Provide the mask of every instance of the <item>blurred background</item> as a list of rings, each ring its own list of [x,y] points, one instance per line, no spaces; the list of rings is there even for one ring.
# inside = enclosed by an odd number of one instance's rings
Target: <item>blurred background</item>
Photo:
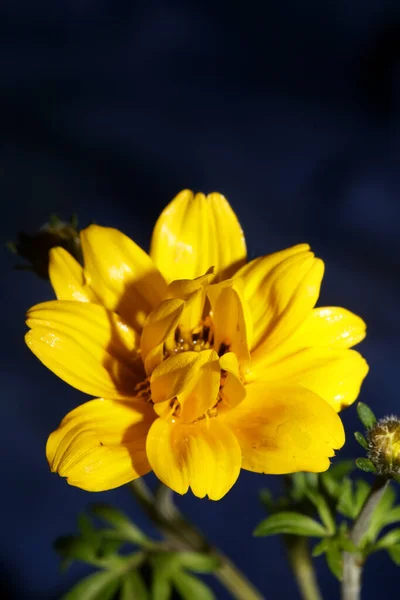
[[[372,367],[360,397],[381,415],[399,412],[398,376],[400,363],[399,284],[400,248],[400,172],[398,166],[400,143],[400,6],[396,0],[280,2],[224,2],[89,0],[74,2],[3,1],[0,6],[0,183],[2,243],[15,239],[18,230],[35,231],[54,213],[67,219],[76,210],[82,227],[92,221],[119,228],[147,249],[154,221],[165,204],[182,188],[224,193],[236,211],[246,234],[250,258],[307,240],[327,265],[320,304],[343,305],[362,316],[369,325],[369,336],[360,348]],[[2,510],[0,559],[5,598],[55,600],[87,571],[77,566],[61,575],[51,543],[56,536],[75,531],[76,515],[94,501],[108,501],[127,511],[150,533],[152,528],[135,507],[127,489],[94,495],[72,488],[48,470],[44,452],[46,438],[69,409],[85,398],[47,371],[24,346],[24,313],[33,303],[52,298],[50,286],[29,273],[12,270],[16,259],[5,249],[0,254],[2,278],[1,410]],[[178,501],[183,511],[243,569],[269,600],[298,597],[281,545],[276,538],[251,538],[251,531],[264,515],[257,496],[262,487],[278,488],[277,478],[243,472],[233,490],[218,504],[187,495]],[[389,597],[399,582],[399,572],[386,555],[378,553],[372,557],[365,579],[364,600]],[[340,593],[321,556],[316,562],[325,600],[334,600]],[[343,413],[349,439],[339,457],[356,457],[360,449],[351,438],[357,423],[353,406]],[[215,587],[218,598],[227,598],[223,589]]]

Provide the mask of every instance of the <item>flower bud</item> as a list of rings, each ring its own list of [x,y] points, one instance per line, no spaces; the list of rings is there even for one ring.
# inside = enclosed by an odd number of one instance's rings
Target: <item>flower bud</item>
[[[52,247],[62,246],[80,262],[82,263],[82,253],[76,218],[72,218],[70,222],[61,221],[58,217],[52,216],[49,222],[44,225],[40,230],[33,234],[29,234],[24,232],[19,232],[17,241],[8,243],[9,249],[15,254],[27,260],[28,264],[20,265],[16,265],[16,269],[30,270],[34,272],[42,278],[47,279],[48,277],[49,253]]]
[[[368,444],[368,457],[375,466],[379,474],[389,477],[393,477],[400,474],[400,419],[394,416],[390,416],[381,419],[371,428],[368,430],[366,435]]]

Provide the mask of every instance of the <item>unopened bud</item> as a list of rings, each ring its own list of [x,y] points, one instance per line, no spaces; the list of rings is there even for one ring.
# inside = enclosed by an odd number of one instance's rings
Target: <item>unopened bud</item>
[[[400,419],[394,416],[390,416],[381,419],[371,428],[367,431],[366,435],[368,444],[368,457],[376,468],[379,474],[389,477],[393,477],[400,474]]]
[[[31,270],[44,279],[48,279],[49,253],[52,247],[62,246],[80,262],[82,262],[82,255],[79,234],[77,230],[77,223],[76,218],[72,218],[70,222],[61,221],[58,217],[54,216],[40,230],[33,234],[29,234],[24,232],[19,232],[17,241],[8,243],[9,249],[15,254],[27,260],[28,264],[16,265],[16,269]]]

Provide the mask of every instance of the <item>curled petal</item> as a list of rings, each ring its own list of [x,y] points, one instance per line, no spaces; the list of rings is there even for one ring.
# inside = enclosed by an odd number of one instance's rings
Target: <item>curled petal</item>
[[[83,302],[96,302],[97,300],[92,290],[86,284],[82,267],[72,255],[68,251],[61,247],[55,247],[50,250],[49,257],[49,276],[51,283],[56,295],[59,300],[71,300]]]
[[[182,190],[162,212],[155,226],[152,238],[150,255],[168,282],[177,279],[192,279],[206,272],[211,266],[215,266],[217,278],[222,279],[229,277],[243,264],[246,258],[246,247],[243,233],[236,216],[226,199],[221,194],[213,193],[206,196],[201,193],[194,194],[189,190]]]
[[[160,303],[155,310],[150,313],[144,325],[140,343],[142,357],[147,375],[150,375],[154,369],[163,359],[163,346],[170,336],[173,336],[180,319],[185,304],[183,300],[175,299],[167,299]]]
[[[234,409],[223,413],[219,418],[232,429],[240,444],[243,455],[243,468],[252,471],[273,474],[282,474],[300,471],[321,472],[329,468],[329,458],[334,456],[334,450],[342,447],[345,440],[343,427],[340,419],[328,403],[309,390],[295,386],[280,386],[269,383],[253,383],[246,386],[247,395],[245,400]]]
[[[217,500],[223,497],[233,485],[238,477],[241,465],[241,452],[239,444],[231,431],[216,418],[207,420],[203,419],[191,425],[180,424],[177,419],[164,420],[159,418],[153,423],[148,434],[146,447],[148,459],[153,470],[159,479],[166,485],[178,493],[185,494],[190,486],[195,496],[202,498],[207,495],[212,500]]]
[[[253,320],[252,359],[257,360],[269,353],[288,339],[304,321],[317,301],[324,270],[323,262],[315,258],[307,245],[303,244],[288,249],[253,261],[244,267],[236,274],[244,280],[244,296],[249,305]]]
[[[326,401],[338,412],[355,401],[359,394],[361,385],[368,372],[368,365],[361,355],[356,351],[347,349],[339,350],[332,350],[328,348],[315,347],[305,349],[284,358],[275,363],[266,365],[256,365],[250,376],[252,380],[279,382],[283,381],[288,384],[296,384],[313,391]]]
[[[198,326],[202,318],[207,288],[213,276],[213,270],[211,267],[208,272],[203,275],[192,280],[182,279],[184,280],[175,280],[170,283],[167,290],[167,298],[173,298],[180,299],[185,301],[185,305],[180,318],[179,325],[182,331],[190,332]]]
[[[90,491],[102,491],[118,487],[150,471],[145,449],[147,434],[155,416],[151,406],[143,401],[119,402],[102,399],[96,399],[79,406],[65,417],[58,428],[50,436],[47,443],[46,454],[51,470],[66,478],[69,484]]]
[[[223,387],[221,389],[221,395],[225,403],[228,407],[233,408],[242,402],[246,396],[246,390],[240,376],[238,359],[233,352],[229,352],[220,357],[220,366],[222,370],[226,372],[224,379]]]
[[[157,306],[165,296],[167,286],[162,276],[148,255],[136,244],[129,238],[116,229],[92,225],[81,232],[81,240],[84,257],[86,281],[99,299],[107,308],[114,311],[123,316],[126,321],[140,331],[147,316],[153,308]]]
[[[144,379],[144,371],[138,355],[138,335],[119,316],[99,305],[72,301],[51,301],[34,306],[28,311],[27,325],[32,329],[26,335],[26,343],[35,355],[51,370],[63,380],[83,392],[97,396],[119,398],[132,397],[135,386]]]
[[[235,278],[208,287],[207,294],[211,305],[212,315],[212,319],[214,326],[214,346],[219,354],[228,349],[234,352],[241,363],[246,363],[250,359],[249,348],[249,339],[251,339],[251,331],[252,325],[251,316],[245,299],[243,293],[243,281],[239,278]]]

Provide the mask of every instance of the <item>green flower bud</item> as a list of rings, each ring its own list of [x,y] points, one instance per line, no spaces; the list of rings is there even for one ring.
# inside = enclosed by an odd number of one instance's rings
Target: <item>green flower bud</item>
[[[394,416],[390,416],[381,419],[371,428],[367,431],[366,435],[368,444],[368,457],[375,466],[377,470],[378,474],[388,477],[393,477],[400,474],[400,419]]]

